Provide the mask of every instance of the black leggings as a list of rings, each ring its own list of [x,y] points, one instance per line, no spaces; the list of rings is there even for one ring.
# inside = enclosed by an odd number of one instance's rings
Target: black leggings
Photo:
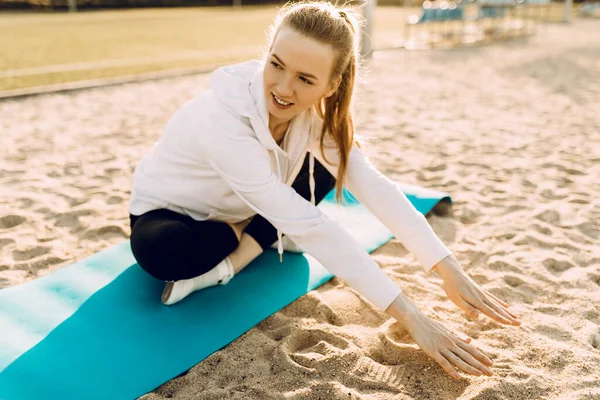
[[[133,254],[140,267],[152,276],[160,280],[171,281],[194,278],[210,270],[236,249],[239,243],[234,231],[227,223],[208,220],[200,221],[167,209],[157,209],[145,213],[140,216],[130,215],[131,234],[130,241]],[[243,232],[250,234],[263,249],[270,247],[277,239],[276,228],[262,216],[256,214]],[[336,179],[315,159],[314,175],[315,181],[315,198],[317,205],[335,185]],[[310,200],[308,154],[300,172],[292,185],[293,189],[305,199]]]

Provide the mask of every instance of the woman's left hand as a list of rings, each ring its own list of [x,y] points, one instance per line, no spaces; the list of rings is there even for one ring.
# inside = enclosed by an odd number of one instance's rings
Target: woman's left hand
[[[513,325],[517,326],[521,324],[517,316],[508,310],[509,305],[494,295],[481,288],[462,268],[454,256],[452,255],[445,258],[433,267],[442,277],[444,281],[443,287],[451,301],[466,312],[469,317],[476,318],[478,315],[478,310],[498,322],[508,325]]]

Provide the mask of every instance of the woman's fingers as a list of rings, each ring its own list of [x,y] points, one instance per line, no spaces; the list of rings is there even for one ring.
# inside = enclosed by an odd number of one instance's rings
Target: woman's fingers
[[[516,319],[519,317],[511,311],[509,309],[510,305],[507,303],[506,303],[494,295],[486,291],[485,293],[491,297],[494,300],[500,304],[509,315]]]
[[[477,318],[479,314],[476,308],[474,307],[461,297],[457,296],[455,303],[458,307],[465,311],[470,318]]]
[[[510,305],[506,302],[505,301],[498,298],[499,297],[492,293],[491,293],[486,290],[483,291],[483,292],[502,305],[502,307],[510,307]]]
[[[436,357],[434,358],[437,363],[451,376],[455,379],[459,380],[462,378],[461,377],[458,373],[452,366],[450,363],[442,354],[438,353]]]
[[[492,376],[493,372],[485,365],[479,361],[472,355],[458,346],[457,342],[457,347],[450,349],[452,352],[458,356],[464,361],[470,365],[488,376]]]
[[[468,344],[470,343],[472,339],[470,337],[466,336],[459,336],[457,335],[459,339],[463,341],[464,343]]]
[[[483,303],[488,306],[488,308],[492,310],[492,314],[495,314],[496,316],[500,316],[504,319],[499,319],[491,315],[483,309],[484,308],[479,307],[482,312],[499,322],[507,324],[516,325],[520,325],[520,323],[517,316],[505,307],[509,307],[509,305],[496,297],[496,296],[484,290],[483,293],[488,298],[484,298]],[[506,322],[507,319],[510,322]]]
[[[473,346],[468,344],[462,343],[459,341],[455,342],[459,347],[467,352],[472,355],[475,359],[479,361],[488,367],[493,365],[493,362],[484,354],[479,350]]]
[[[453,352],[448,349],[440,353],[450,362],[450,363],[466,373],[477,376],[480,376],[483,372],[472,366],[467,363],[459,356]]]
[[[513,324],[511,320],[496,311],[484,301],[480,301],[478,305],[477,305],[479,310],[489,317],[499,322],[504,324],[511,325]]]
[[[518,320],[518,316],[509,310],[507,309],[504,310],[512,317],[516,320]]]
[[[469,343],[470,343],[472,339],[466,335],[462,334],[464,333],[459,333],[453,332],[451,333],[457,338],[468,344]]]
[[[498,307],[499,313],[504,314],[499,311],[503,311],[506,313],[516,321],[518,317],[507,308],[511,306],[509,304],[503,301],[496,296],[491,293],[487,291],[483,290],[483,293],[488,297],[490,301],[489,303],[495,304],[496,303],[497,303],[504,308],[502,308]]]
[[[512,325],[520,325],[521,323],[516,318],[511,316],[507,311],[494,301],[490,299],[487,299],[483,301],[485,301],[487,305],[493,309],[504,318],[510,321],[509,323]]]

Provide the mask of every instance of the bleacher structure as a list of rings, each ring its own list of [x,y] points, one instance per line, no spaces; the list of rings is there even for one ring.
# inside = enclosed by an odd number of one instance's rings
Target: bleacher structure
[[[587,18],[600,18],[600,1],[587,1],[578,9],[577,14],[578,17]]]
[[[535,22],[546,19],[550,9],[550,0],[460,0],[454,1],[442,0],[428,1],[423,2],[421,15],[411,15],[405,23],[404,42],[404,48],[409,49],[440,47],[453,47],[459,45],[468,45],[479,44],[495,40],[526,36],[535,33]]]

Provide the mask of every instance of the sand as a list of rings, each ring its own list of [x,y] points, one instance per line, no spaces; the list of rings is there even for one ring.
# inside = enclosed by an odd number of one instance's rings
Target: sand
[[[374,308],[336,278],[268,318],[222,350],[218,351],[179,377],[143,396],[143,400],[173,399],[515,399],[600,399],[600,153],[600,21],[581,21],[574,24],[540,27],[535,37],[483,47],[443,51],[377,53],[361,91],[357,119],[360,133],[370,139],[367,151],[374,163],[392,179],[450,192],[454,200],[453,216],[430,216],[429,222],[468,272],[480,285],[512,304],[524,323],[520,328],[502,326],[485,317],[469,321],[445,296],[438,274],[425,274],[414,257],[396,239],[376,251],[372,256],[424,312],[453,329],[467,334],[495,361],[495,377],[468,377],[456,382],[418,348],[400,325]],[[128,200],[132,169],[161,133],[162,127],[175,110],[207,85],[207,75],[194,76],[0,102],[0,288],[17,285],[56,270],[128,238]]]

